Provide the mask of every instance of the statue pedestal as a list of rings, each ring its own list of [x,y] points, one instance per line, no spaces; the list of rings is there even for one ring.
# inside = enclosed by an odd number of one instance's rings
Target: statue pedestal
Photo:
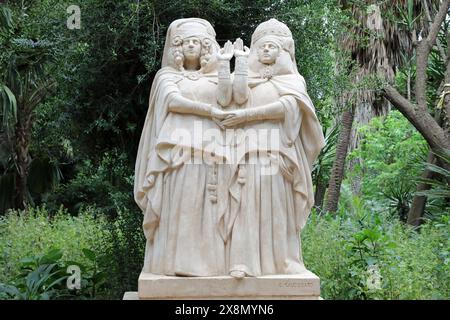
[[[156,300],[187,299],[192,300],[215,299],[230,300],[234,299],[243,300],[247,299],[256,300],[265,300],[263,299],[275,300],[279,299],[286,300],[320,300],[320,278],[310,271],[306,271],[300,274],[286,275],[274,275],[255,277],[247,277],[239,280],[229,276],[205,277],[181,277],[158,275],[141,272],[138,282],[138,292],[126,292],[123,299],[126,300]]]

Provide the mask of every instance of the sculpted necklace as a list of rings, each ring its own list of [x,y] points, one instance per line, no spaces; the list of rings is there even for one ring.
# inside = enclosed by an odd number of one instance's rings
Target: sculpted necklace
[[[273,70],[273,66],[271,65],[266,65],[261,71],[261,77],[264,79],[271,79],[273,75],[274,71]]]
[[[200,70],[191,71],[189,70],[184,70],[183,72],[183,76],[191,80],[193,80],[195,81],[201,78],[202,76],[201,68]]]

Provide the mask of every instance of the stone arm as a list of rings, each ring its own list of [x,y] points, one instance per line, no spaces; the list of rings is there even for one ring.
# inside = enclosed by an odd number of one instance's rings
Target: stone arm
[[[218,81],[217,94],[217,100],[218,104],[224,107],[228,106],[231,102],[232,98],[232,85],[230,69],[230,61],[225,59],[219,59]]]
[[[248,79],[248,58],[250,53],[250,49],[244,45],[242,39],[238,38],[234,44],[235,66],[233,86],[233,99],[239,106],[247,102],[249,94]]]
[[[274,102],[264,105],[256,107],[242,109],[225,112],[226,118],[220,123],[225,127],[232,127],[243,123],[257,121],[271,120],[280,121],[284,121],[286,113],[286,109],[285,104],[289,104],[296,103],[294,96],[282,96],[278,101]]]
[[[211,118],[220,126],[222,126],[220,121],[226,117],[226,113],[219,108],[215,107],[210,104],[192,100],[184,97],[180,94],[173,94],[169,103],[168,107],[168,111],[171,112],[185,114],[189,114],[207,117],[207,118]]]
[[[284,120],[285,114],[285,110],[282,102],[278,101],[263,106],[245,109],[246,119],[247,122],[255,121],[270,120]]]
[[[218,104],[224,107],[228,106],[231,102],[232,98],[232,85],[230,67],[230,61],[233,56],[233,44],[229,41],[227,41],[217,55],[218,60],[219,64],[218,71],[218,77],[217,100]]]
[[[236,56],[235,64],[235,68],[233,86],[233,97],[235,102],[239,105],[241,105],[247,102],[249,94],[248,79],[248,56]]]
[[[168,108],[169,112],[198,115],[200,116],[211,117],[214,108],[209,104],[192,100],[184,97],[180,94],[174,94],[169,103]]]

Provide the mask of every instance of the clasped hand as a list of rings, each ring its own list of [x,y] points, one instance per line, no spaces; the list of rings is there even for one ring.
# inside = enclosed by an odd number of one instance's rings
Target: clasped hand
[[[220,127],[225,128],[233,127],[246,122],[247,120],[247,113],[246,115],[245,109],[231,110],[224,111],[218,108],[214,107],[213,106],[211,113],[211,115],[213,119]]]

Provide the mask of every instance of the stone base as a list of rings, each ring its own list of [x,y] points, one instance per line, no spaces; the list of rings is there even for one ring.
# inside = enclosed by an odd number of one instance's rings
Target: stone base
[[[304,273],[292,275],[274,275],[255,277],[247,277],[239,280],[229,276],[205,277],[181,277],[158,275],[141,272],[138,282],[138,292],[126,292],[123,299],[126,300],[159,300],[163,299],[174,300],[183,299],[198,300],[211,299],[232,300],[236,299],[241,300],[320,300],[320,279],[313,273],[309,271],[305,271]]]

